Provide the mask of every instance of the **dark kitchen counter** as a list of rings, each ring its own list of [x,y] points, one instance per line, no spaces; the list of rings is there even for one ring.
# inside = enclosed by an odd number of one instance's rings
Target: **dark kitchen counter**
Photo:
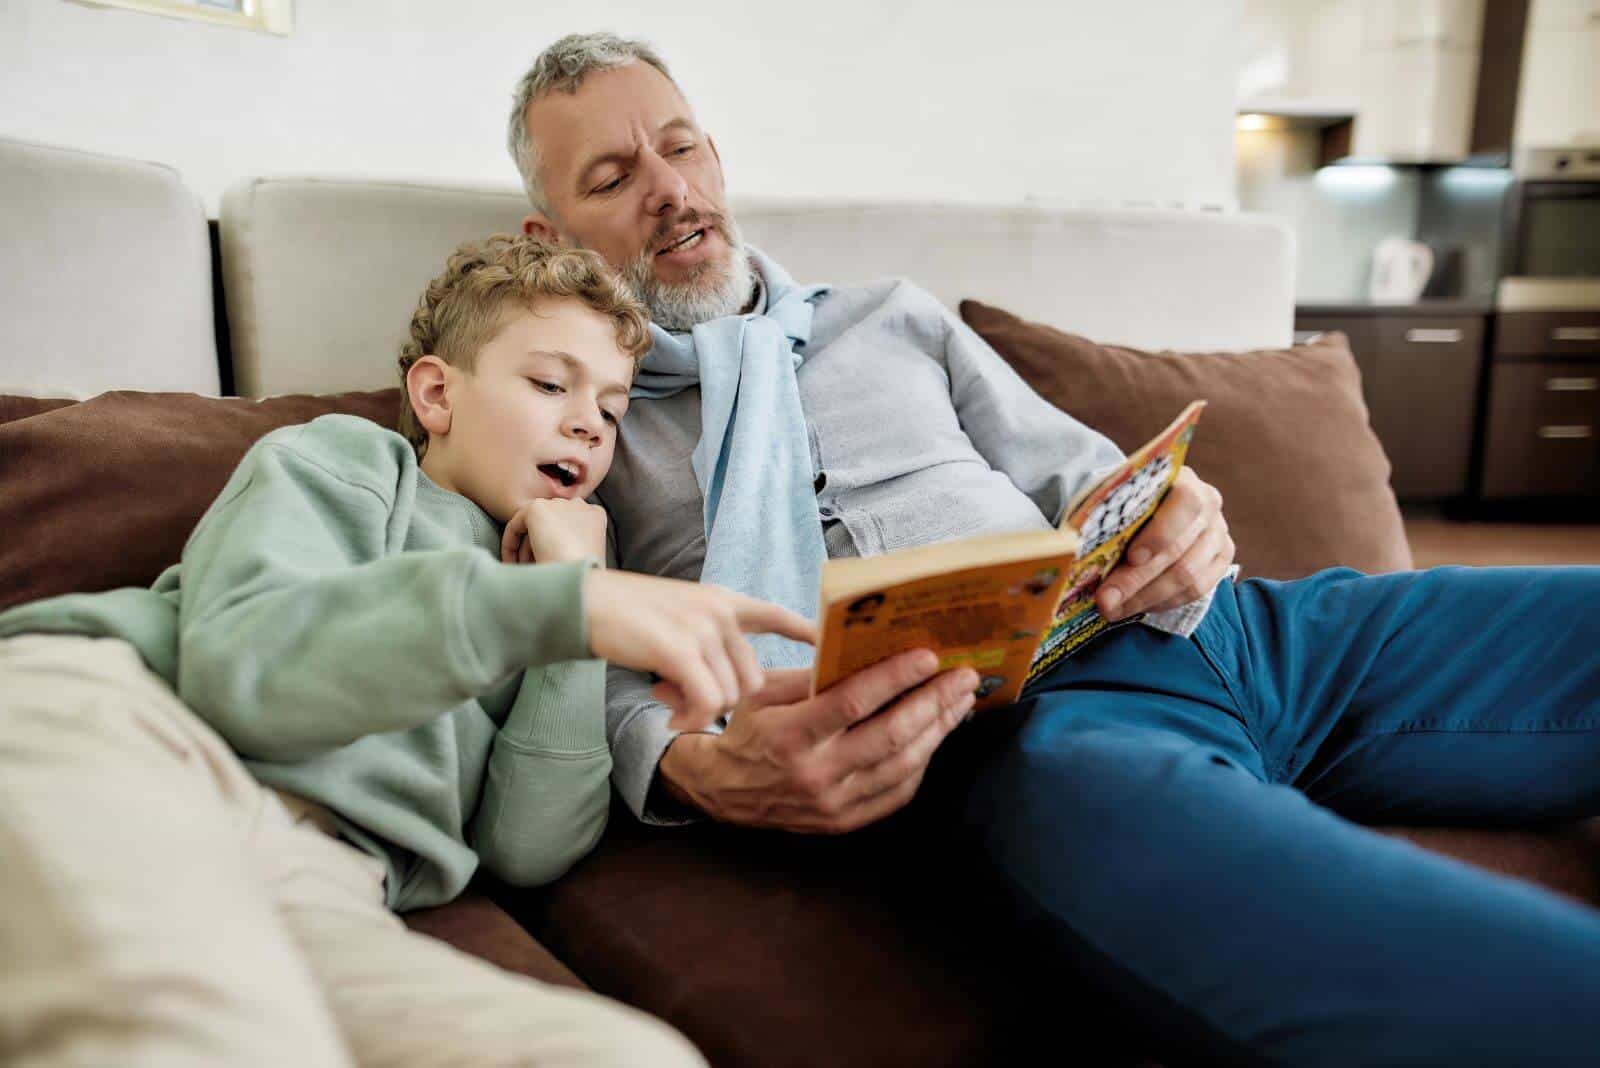
[[[1489,315],[1495,310],[1488,302],[1446,300],[1425,300],[1406,304],[1376,304],[1368,302],[1334,303],[1305,303],[1296,306],[1296,316],[1323,317],[1346,316],[1420,317]]]

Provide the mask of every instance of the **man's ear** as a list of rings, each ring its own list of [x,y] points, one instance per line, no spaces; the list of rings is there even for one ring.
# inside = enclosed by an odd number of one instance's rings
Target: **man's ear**
[[[560,245],[564,244],[559,232],[550,219],[542,213],[535,212],[524,217],[522,221],[522,230],[525,235],[536,237],[540,240],[553,245]]]
[[[451,409],[448,385],[448,365],[436,355],[424,355],[417,359],[407,371],[405,384],[412,409],[421,427],[431,435],[441,437],[448,434],[451,426]]]

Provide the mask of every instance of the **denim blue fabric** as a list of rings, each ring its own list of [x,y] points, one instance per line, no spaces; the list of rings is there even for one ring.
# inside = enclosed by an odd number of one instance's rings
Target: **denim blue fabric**
[[[1166,1057],[1310,1065],[1600,1065],[1600,913],[1535,886],[1488,873],[1363,828],[1361,822],[1526,826],[1600,814],[1600,568],[1444,569],[1370,577],[1339,569],[1292,582],[1225,582],[1191,639],[1135,626],[1108,634],[1025,692],[1017,731],[983,762],[964,801],[964,820],[1023,920],[1037,928],[1046,957],[1111,993],[1163,1033]]]

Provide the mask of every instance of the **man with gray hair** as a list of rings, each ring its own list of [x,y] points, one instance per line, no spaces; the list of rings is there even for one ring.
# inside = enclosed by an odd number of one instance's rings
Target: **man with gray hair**
[[[1045,956],[1111,992],[1174,1056],[1240,1063],[1583,1063],[1600,1045],[1600,915],[1364,830],[1354,819],[1526,821],[1600,814],[1599,569],[1456,569],[1369,577],[1337,570],[1286,583],[1238,581],[1219,493],[1187,469],[1096,596],[1102,615],[1122,623],[1028,688],[964,780],[939,783],[958,802],[960,838],[1008,890]],[[1049,528],[1078,490],[1121,455],[1109,441],[1037,397],[974,333],[924,291],[903,280],[848,286],[801,285],[741,237],[727,206],[720,157],[658,55],[643,43],[600,33],[562,38],[540,56],[515,91],[508,141],[532,202],[525,231],[594,250],[626,273],[656,321],[602,501],[611,514],[615,556],[623,568],[725,585],[806,613],[814,611],[822,562],[991,532]],[[944,671],[927,650],[897,656],[810,696],[804,647],[756,638],[768,684],[713,731],[676,735],[666,722],[683,694],[618,668],[609,674],[607,712],[616,788],[641,820],[671,824],[700,818],[808,833],[852,832],[904,808],[920,790],[934,752],[971,711],[978,676],[968,668]]]

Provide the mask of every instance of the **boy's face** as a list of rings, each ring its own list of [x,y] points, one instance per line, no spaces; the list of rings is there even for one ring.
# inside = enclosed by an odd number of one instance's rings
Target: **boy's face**
[[[471,499],[499,522],[506,522],[527,500],[552,497],[583,498],[592,493],[610,469],[619,422],[626,410],[636,362],[619,346],[613,321],[574,298],[546,298],[529,308],[513,305],[503,313],[501,329],[478,354],[474,370],[445,369],[451,421],[445,434],[432,434],[421,466],[438,485]]]

